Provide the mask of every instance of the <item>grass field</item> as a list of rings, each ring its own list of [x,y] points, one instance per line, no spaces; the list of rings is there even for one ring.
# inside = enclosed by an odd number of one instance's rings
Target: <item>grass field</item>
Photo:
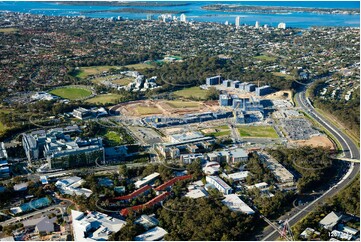
[[[293,80],[296,79],[292,76],[287,74],[284,74],[280,72],[272,72],[272,74],[276,76],[283,77],[287,80]]]
[[[89,67],[80,67],[78,73],[77,71],[76,77],[83,79],[91,75],[94,75],[99,74],[105,71],[109,71],[112,68],[119,68],[116,66],[93,66]]]
[[[208,133],[204,135],[206,136],[212,136],[216,137],[225,136],[229,136],[231,132],[228,126],[229,125],[222,125],[224,126],[220,126],[213,128],[217,130],[216,132]]]
[[[137,64],[128,65],[124,66],[130,69],[133,69],[137,71],[140,70],[151,69],[155,68],[152,65],[144,63],[141,63]]]
[[[118,94],[103,94],[101,95],[97,95],[97,96],[86,100],[86,102],[96,104],[100,103],[101,104],[105,104],[110,103],[108,104],[113,104],[117,103],[117,99],[118,101],[122,96]]]
[[[122,66],[110,66],[104,65],[106,66],[96,66],[84,67],[80,67],[75,76],[79,78],[84,79],[91,75],[95,75],[103,73],[104,71],[108,71],[111,69],[118,69],[122,67]],[[134,70],[138,71],[146,69],[150,69],[154,68],[152,65],[141,63],[137,64],[135,64],[123,66],[131,69],[135,69]]]
[[[173,92],[173,94],[180,97],[189,98],[191,97],[201,99],[206,99],[206,96],[208,92],[207,90],[204,90],[198,87],[189,87],[191,88],[187,88]]]
[[[173,108],[196,108],[200,107],[200,103],[196,102],[186,101],[167,101],[166,103]]]
[[[0,28],[0,33],[10,33],[18,31],[18,29],[14,28]]]
[[[127,85],[133,81],[134,81],[134,78],[128,77],[120,77],[118,78],[110,81],[112,82],[112,83],[124,86],[125,85]],[[92,82],[96,84],[101,84],[103,80],[104,81],[110,79],[107,77],[98,77],[100,78],[95,78],[91,80]]]
[[[162,113],[161,110],[160,110],[156,107],[145,107],[139,106],[135,108],[135,112],[136,111],[138,115],[145,115],[158,114]]]
[[[239,127],[238,130],[241,136],[243,137],[247,137],[266,138],[278,138],[278,136],[275,130],[272,126],[241,126],[243,127]]]
[[[259,56],[255,56],[254,58],[259,60],[266,61],[275,61],[276,59],[277,58],[265,55],[261,55]]]
[[[122,140],[120,135],[116,132],[114,131],[108,131],[104,136],[106,139],[107,144],[110,146],[116,146],[120,145]]]
[[[91,90],[81,87],[65,87],[63,88],[53,89],[50,93],[65,99],[74,100],[86,98],[92,94]]]

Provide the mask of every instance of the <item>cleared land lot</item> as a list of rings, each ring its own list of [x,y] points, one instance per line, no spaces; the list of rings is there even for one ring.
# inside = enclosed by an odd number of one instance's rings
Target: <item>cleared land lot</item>
[[[272,74],[276,76],[283,77],[287,80],[293,80],[296,79],[292,76],[287,74],[284,74],[280,72],[272,72]]]
[[[278,136],[275,130],[272,126],[241,126],[243,127],[238,127],[238,130],[240,134],[240,136],[245,137],[267,138],[278,138]]]
[[[204,90],[198,87],[189,87],[191,88],[187,88],[173,92],[174,95],[180,97],[189,98],[193,97],[194,98],[205,100],[208,92],[207,90]]]
[[[18,31],[18,29],[14,28],[0,28],[0,33],[10,33]]]
[[[153,69],[154,67],[152,65],[144,63],[141,63],[137,64],[128,65],[124,66],[127,67],[127,68],[136,70],[136,71],[148,69]]]
[[[118,94],[103,94],[101,95],[97,95],[97,96],[86,100],[86,102],[96,104],[100,103],[101,104],[108,104],[106,103],[112,104],[116,104],[117,102],[122,96]]]
[[[50,93],[60,97],[63,98],[71,100],[83,99],[91,95],[92,93],[93,92],[85,87],[64,87],[62,88],[53,89]]]
[[[158,107],[152,106],[147,107],[141,106],[139,106],[135,108],[135,112],[136,111],[138,115],[146,115],[157,114],[161,114],[162,112]]]
[[[173,108],[195,108],[193,107],[197,108],[201,105],[200,104],[199,102],[183,101],[166,101],[168,102],[164,102]]]

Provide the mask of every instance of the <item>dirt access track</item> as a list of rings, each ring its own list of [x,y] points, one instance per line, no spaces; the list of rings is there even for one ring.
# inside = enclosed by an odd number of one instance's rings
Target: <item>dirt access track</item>
[[[127,117],[141,117],[152,116],[156,115],[168,117],[176,117],[181,116],[185,114],[195,113],[210,112],[214,112],[219,109],[219,105],[217,101],[207,101],[203,102],[199,101],[193,101],[171,100],[142,100],[138,101],[123,103],[112,107],[112,110],[115,110],[123,115]]]

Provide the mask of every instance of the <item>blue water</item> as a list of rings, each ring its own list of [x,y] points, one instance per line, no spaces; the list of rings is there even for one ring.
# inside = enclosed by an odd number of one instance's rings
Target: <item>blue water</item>
[[[276,27],[279,22],[286,22],[288,27],[292,27],[307,28],[313,26],[341,26],[360,27],[360,15],[323,14],[307,13],[271,14],[253,14],[238,12],[228,12],[210,11],[202,10],[201,7],[205,5],[219,3],[225,3],[246,5],[269,6],[309,7],[320,8],[341,8],[345,9],[354,8],[360,8],[360,2],[356,1],[317,1],[291,1],[287,2],[267,1],[254,2],[250,1],[236,2],[202,2],[188,2],[189,4],[185,6],[167,7],[133,7],[131,8],[186,11],[187,19],[196,21],[224,23],[226,21],[234,24],[236,16],[242,16],[242,23],[249,25],[254,25],[257,20],[261,25],[266,24]],[[97,6],[80,6],[64,5],[48,2],[0,2],[0,11],[4,10],[17,12],[48,15],[53,16],[84,16],[98,18],[107,18],[120,16],[126,19],[146,19],[146,13],[111,13],[107,12],[82,14],[81,11],[114,9],[118,9],[123,7]],[[160,14],[153,14],[156,17]]]

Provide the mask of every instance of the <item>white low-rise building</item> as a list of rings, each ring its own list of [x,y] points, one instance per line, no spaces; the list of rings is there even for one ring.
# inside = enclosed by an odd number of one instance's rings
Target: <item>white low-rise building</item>
[[[231,179],[236,182],[238,181],[242,181],[245,180],[250,173],[247,171],[243,171],[234,173],[230,174],[227,174],[223,173],[222,176],[228,179]]]
[[[230,209],[233,211],[240,212],[250,215],[255,213],[253,209],[251,208],[239,198],[239,196],[235,194],[230,194],[228,195],[224,195],[225,199],[221,201],[224,204]]]
[[[115,218],[99,212],[91,212],[85,213],[75,210],[71,210],[72,224],[73,229],[74,241],[107,241],[110,235],[117,232],[124,226],[126,222],[122,220]]]
[[[220,178],[216,176],[207,176],[206,179],[207,182],[215,186],[216,188],[217,189],[224,194],[230,194],[232,192],[232,188],[225,182]]]
[[[84,180],[79,177],[75,176],[71,177],[69,177],[64,179],[58,180],[55,184],[55,185],[59,190],[62,194],[74,195],[74,194],[79,196],[84,195],[87,197],[89,197],[92,193],[92,191],[88,189],[84,188],[80,188],[80,187],[84,182]]]
[[[156,172],[153,173],[141,179],[134,183],[134,184],[137,189],[144,186],[149,184],[153,182],[157,177],[159,177],[160,174]]]
[[[153,228],[142,234],[135,237],[134,240],[137,241],[159,241],[163,239],[166,234],[168,234],[169,233],[162,228],[157,226],[158,227]]]

